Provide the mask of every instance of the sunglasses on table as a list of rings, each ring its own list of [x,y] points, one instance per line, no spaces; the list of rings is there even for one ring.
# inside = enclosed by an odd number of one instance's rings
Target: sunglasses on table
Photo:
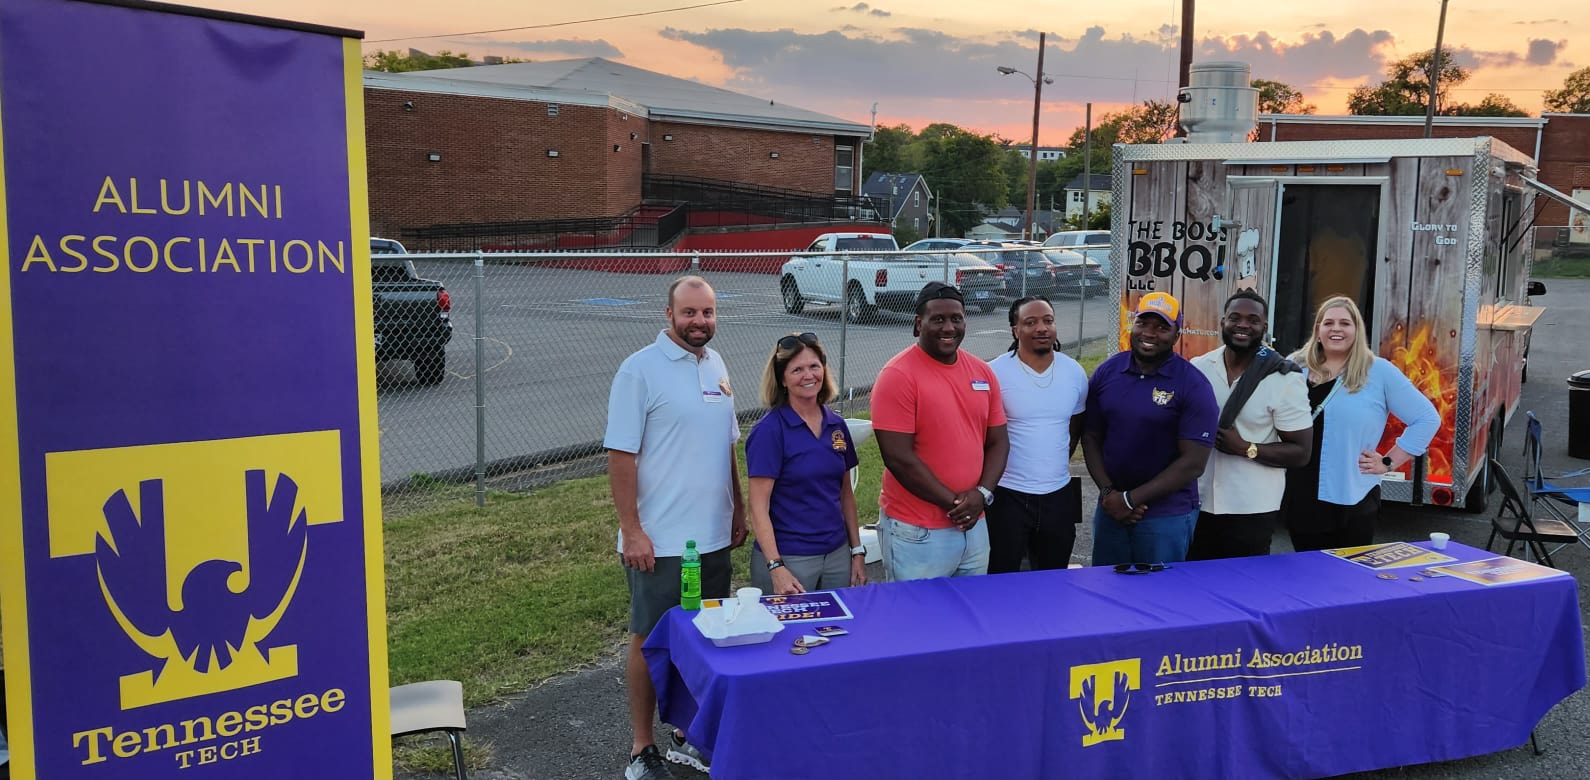
[[[1167,564],[1161,563],[1120,563],[1113,566],[1114,572],[1120,574],[1145,574],[1155,572],[1163,571],[1170,568]]]
[[[797,335],[790,335],[780,338],[777,343],[777,347],[782,350],[792,350],[804,344],[804,345],[813,347],[818,346],[819,342],[816,334],[809,332],[805,332]]]

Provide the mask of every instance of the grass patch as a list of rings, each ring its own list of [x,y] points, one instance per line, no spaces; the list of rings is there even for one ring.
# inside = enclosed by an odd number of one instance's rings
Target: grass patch
[[[1590,278],[1590,257],[1552,257],[1544,259],[1537,259],[1533,265],[1531,273],[1532,278]]]
[[[425,734],[399,738],[393,744],[393,758],[396,765],[410,771],[452,776],[454,772],[453,756],[449,742],[441,734]],[[488,767],[495,755],[495,747],[491,742],[470,736],[466,733],[462,737],[462,747],[466,771],[475,772]]]

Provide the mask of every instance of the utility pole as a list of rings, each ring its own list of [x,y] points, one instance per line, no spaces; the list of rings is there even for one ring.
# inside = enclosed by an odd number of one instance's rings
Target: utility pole
[[[1181,90],[1185,90],[1190,84],[1190,70],[1195,45],[1194,32],[1195,10],[1195,0],[1182,0],[1181,42],[1180,49],[1179,84],[1178,95],[1182,94]],[[1186,135],[1179,122],[1175,133],[1178,137]]]
[[[1038,158],[1039,130],[1041,99],[1041,89],[1044,81],[1043,64],[1046,33],[1040,32],[1037,67],[1033,80],[1035,93],[1034,100],[1032,141],[1029,158],[1029,177],[1026,210],[1027,217],[1026,238],[1032,241],[1035,231],[1034,219],[1036,172]]]
[[[1441,54],[1448,0],[1442,0],[1435,47],[1432,55],[1429,76],[1429,90],[1423,136],[1425,138],[1431,138],[1433,134],[1433,121],[1435,116],[1439,76],[1441,69]]]
[[[1085,230],[1090,229],[1091,173],[1091,102],[1087,102],[1085,108],[1084,174],[1084,180],[1082,214],[1080,229]]]

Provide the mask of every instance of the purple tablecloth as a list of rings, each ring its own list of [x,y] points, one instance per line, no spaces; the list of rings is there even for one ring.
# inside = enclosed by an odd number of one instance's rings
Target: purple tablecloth
[[[1127,576],[1102,568],[883,584],[839,591],[856,617],[842,624],[852,632],[802,656],[789,653],[792,641],[812,624],[792,624],[768,644],[719,649],[703,638],[680,609],[670,611],[644,645],[664,720],[685,728],[692,743],[711,754],[714,777],[1314,777],[1477,755],[1520,745],[1547,710],[1586,683],[1577,583],[1569,576],[1487,587],[1449,577],[1410,581],[1418,569],[1397,569],[1395,581],[1318,552],[1212,562],[1175,564],[1163,572]],[[1447,552],[1464,561],[1493,554],[1453,543]]]

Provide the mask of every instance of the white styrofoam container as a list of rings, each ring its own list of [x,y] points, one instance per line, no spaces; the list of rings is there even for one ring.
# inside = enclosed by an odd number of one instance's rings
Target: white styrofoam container
[[[701,609],[692,620],[698,630],[716,646],[725,647],[766,643],[785,627],[759,602],[747,604],[733,623],[726,623],[725,619],[733,613],[737,603],[737,598],[728,598],[720,600],[720,606]]]

